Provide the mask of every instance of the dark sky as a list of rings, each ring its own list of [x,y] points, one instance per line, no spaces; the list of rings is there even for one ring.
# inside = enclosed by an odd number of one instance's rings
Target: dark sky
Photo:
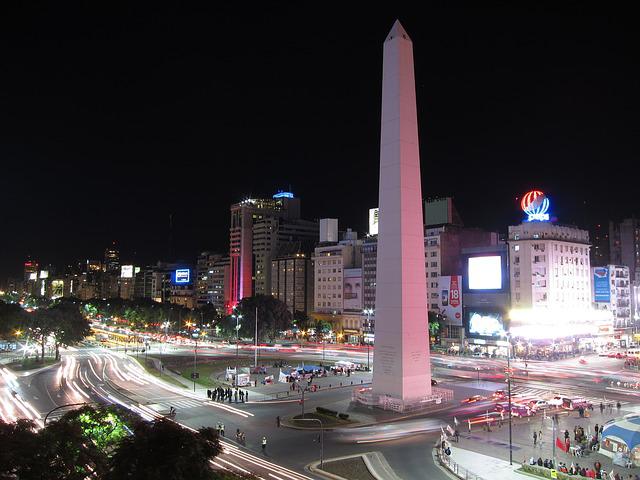
[[[345,10],[344,3],[292,2],[289,9],[262,2],[262,11],[242,2],[235,10],[218,8],[219,2],[180,2],[208,5],[200,9],[159,2],[138,8],[107,2],[87,2],[83,4],[12,2],[19,5],[0,14],[0,145],[2,209],[0,220],[0,278],[20,273],[26,255],[54,264],[101,257],[106,245],[117,240],[125,259],[151,263],[168,254],[168,216],[173,213],[177,254],[190,260],[202,249],[227,250],[229,205],[248,195],[268,195],[291,185],[307,218],[339,217],[341,226],[365,229],[367,209],[377,204],[382,43],[395,18],[400,18],[414,43],[424,197],[452,195],[467,225],[503,230],[521,218],[515,198],[534,186],[547,192],[559,221],[583,226],[640,212],[636,195],[640,97],[637,21],[630,11],[583,8],[579,2],[563,2],[563,7],[515,9],[506,2],[487,8],[450,8],[447,2],[420,2],[422,13],[400,8],[379,9],[363,2],[358,10]]]

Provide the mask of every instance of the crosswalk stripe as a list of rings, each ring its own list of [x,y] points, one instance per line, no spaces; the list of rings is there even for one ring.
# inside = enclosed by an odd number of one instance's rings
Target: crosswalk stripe
[[[594,406],[600,403],[603,399],[602,397],[584,396],[576,393],[576,392],[565,389],[561,389],[555,388],[551,391],[528,387],[513,386],[512,391],[512,395],[544,397],[556,393],[570,397],[580,396],[591,402]],[[621,406],[631,403],[628,401],[620,401]]]

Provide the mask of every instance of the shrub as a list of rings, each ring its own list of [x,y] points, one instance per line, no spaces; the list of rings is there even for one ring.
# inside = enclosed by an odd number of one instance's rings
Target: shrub
[[[333,410],[322,407],[316,407],[316,411],[321,414],[329,415],[334,417],[338,415],[338,412]]]
[[[339,413],[338,416],[340,419],[347,420],[349,416],[349,414],[343,413]]]

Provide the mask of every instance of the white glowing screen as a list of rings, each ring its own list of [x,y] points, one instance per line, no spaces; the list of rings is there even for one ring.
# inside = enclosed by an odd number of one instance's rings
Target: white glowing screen
[[[501,256],[483,256],[481,257],[469,257],[468,268],[469,290],[498,290],[502,288],[502,277]]]

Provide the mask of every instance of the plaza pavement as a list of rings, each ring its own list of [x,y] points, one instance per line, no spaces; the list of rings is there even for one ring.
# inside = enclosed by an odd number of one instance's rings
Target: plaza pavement
[[[509,434],[508,422],[505,421],[502,427],[492,427],[490,433],[475,425],[470,433],[465,429],[459,427],[460,435],[459,443],[453,443],[451,459],[468,470],[483,478],[490,479],[501,478],[494,475],[486,476],[481,474],[490,463],[499,471],[506,471],[509,464]],[[551,418],[540,415],[527,420],[519,419],[512,422],[512,449],[514,466],[527,462],[531,458],[553,459],[553,432]],[[585,432],[593,433],[595,424],[601,425],[612,419],[618,418],[636,411],[621,409],[619,413],[616,408],[610,413],[606,408],[602,415],[597,406],[588,418],[580,418],[577,411],[559,415],[556,436],[564,440],[564,431],[568,430],[573,444],[573,430],[575,425],[583,427]],[[599,461],[607,472],[616,471],[626,478],[631,473],[640,475],[640,468],[625,468],[613,465],[610,458],[598,452],[589,452],[583,457],[577,457],[556,448],[556,463],[563,462],[569,466],[573,463],[582,466],[593,466],[595,460]],[[533,443],[533,431],[543,431],[542,442],[538,441],[535,447]]]

